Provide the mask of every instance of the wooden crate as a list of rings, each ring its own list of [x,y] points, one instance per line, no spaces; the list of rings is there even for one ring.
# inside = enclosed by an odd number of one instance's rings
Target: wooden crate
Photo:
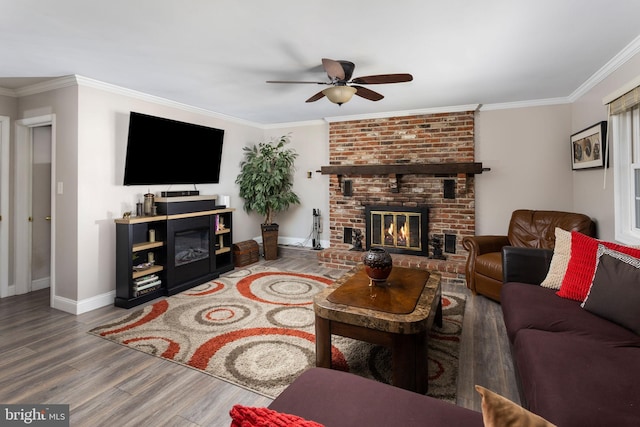
[[[232,247],[234,256],[234,263],[235,267],[242,267],[259,261],[259,248],[258,243],[254,240],[241,241],[243,242],[234,243]]]

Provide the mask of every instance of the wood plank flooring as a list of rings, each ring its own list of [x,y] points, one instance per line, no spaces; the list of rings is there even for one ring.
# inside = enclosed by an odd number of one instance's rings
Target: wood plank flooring
[[[229,410],[236,403],[255,406],[267,406],[270,399],[183,366],[138,352],[88,334],[88,330],[126,314],[127,310],[110,306],[77,316],[49,308],[49,291],[45,289],[30,294],[0,299],[0,403],[61,403],[70,405],[72,426],[230,426]],[[513,400],[519,402],[509,349],[499,304],[479,296],[473,297],[465,288],[455,286],[454,290],[468,295],[462,336],[458,385],[458,405],[480,411],[480,399],[472,386],[480,384]],[[261,262],[281,269],[323,275],[337,279],[344,271],[325,269],[317,263],[315,251],[284,247],[278,260]]]

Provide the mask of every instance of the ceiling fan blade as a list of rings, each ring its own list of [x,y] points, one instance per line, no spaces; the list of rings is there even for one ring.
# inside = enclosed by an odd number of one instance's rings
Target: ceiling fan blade
[[[384,98],[384,96],[380,94],[365,87],[359,86],[351,86],[357,89],[356,93],[355,94],[366,99],[373,101],[378,101]]]
[[[325,96],[323,92],[321,91],[320,91],[305,101],[307,103],[316,101],[324,97]]]
[[[359,77],[352,80],[352,83],[359,84],[380,84],[395,83],[408,82],[413,80],[412,74],[401,73],[403,74],[386,74],[367,76]]]
[[[306,81],[266,81],[266,83],[275,83],[294,84],[321,84],[326,85],[331,83],[324,82]]]
[[[348,81],[352,78],[353,72],[355,68],[355,64],[352,62],[344,60],[339,60],[338,62],[340,63],[344,71],[344,81]]]
[[[325,58],[323,58],[322,61],[323,66],[329,78],[334,79],[341,80],[345,80],[345,71],[341,63],[337,61]]]

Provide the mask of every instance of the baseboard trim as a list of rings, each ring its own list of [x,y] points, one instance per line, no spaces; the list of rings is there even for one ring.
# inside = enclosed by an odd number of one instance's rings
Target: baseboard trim
[[[283,245],[296,246],[300,246],[304,247],[313,248],[311,239],[296,238],[290,237],[285,237],[279,236],[278,240],[278,244]],[[328,248],[331,243],[327,240],[320,240],[320,243],[323,248]],[[258,236],[253,238],[257,243],[262,244],[262,236]]]
[[[59,310],[76,315],[82,314],[102,307],[108,306],[114,303],[115,295],[115,290],[107,293],[88,298],[80,301],[77,301],[62,297],[56,296],[53,298],[52,307]]]
[[[50,288],[50,277],[44,277],[46,278],[37,279],[32,281],[31,292],[35,291]]]

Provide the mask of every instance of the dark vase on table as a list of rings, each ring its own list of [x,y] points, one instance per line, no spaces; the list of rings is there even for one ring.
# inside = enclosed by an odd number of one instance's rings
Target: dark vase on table
[[[384,285],[392,270],[393,265],[391,255],[383,248],[377,247],[373,247],[363,255],[363,263],[367,274],[373,284],[380,286]]]

